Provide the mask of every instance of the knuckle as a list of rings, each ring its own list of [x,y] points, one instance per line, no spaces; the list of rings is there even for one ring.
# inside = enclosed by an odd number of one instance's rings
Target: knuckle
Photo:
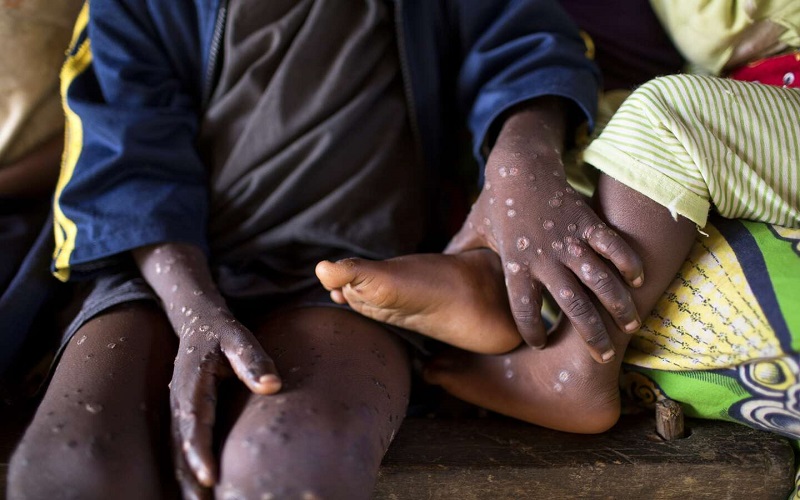
[[[567,303],[564,307],[564,311],[570,318],[581,319],[590,317],[593,314],[594,308],[591,302],[581,297],[576,297],[576,298]]]
[[[614,237],[610,239],[603,242],[606,248],[605,253],[609,259],[614,260],[627,260],[627,253],[625,245],[623,245],[621,240],[617,237]]]
[[[621,288],[617,286],[618,282],[616,277],[605,271],[601,271],[596,275],[594,284],[592,288],[595,293],[598,297],[619,296],[621,293]]]
[[[605,330],[601,329],[594,332],[590,334],[585,335],[584,339],[587,344],[591,346],[596,346],[600,344],[605,343],[607,339],[607,335]]]
[[[515,321],[519,323],[528,324],[538,323],[540,319],[539,313],[537,310],[527,307],[519,307],[517,308],[512,308],[512,315]]]
[[[618,299],[612,302],[609,308],[609,312],[618,317],[629,317],[635,313],[635,306],[632,298],[630,294],[626,292],[621,295]]]
[[[175,420],[177,421],[177,435],[184,437],[193,434],[198,422],[196,412],[184,409],[179,409],[174,411],[173,415]]]
[[[592,217],[594,223],[587,224],[582,234],[584,240],[588,241],[599,236],[606,227],[605,223],[599,222],[594,222],[595,218]]]
[[[567,237],[566,242],[566,250],[568,255],[574,259],[581,259],[586,255],[587,251],[587,245],[579,239],[572,237]]]

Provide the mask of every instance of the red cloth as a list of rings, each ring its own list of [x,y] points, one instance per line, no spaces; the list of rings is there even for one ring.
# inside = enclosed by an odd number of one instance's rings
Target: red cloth
[[[800,51],[791,53],[767,58],[756,61],[736,69],[729,74],[729,77],[738,80],[748,81],[771,85],[793,88],[800,88]]]

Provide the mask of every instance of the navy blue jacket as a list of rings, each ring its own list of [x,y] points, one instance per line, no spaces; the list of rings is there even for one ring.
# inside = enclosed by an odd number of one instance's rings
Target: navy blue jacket
[[[54,205],[56,248],[53,264],[55,275],[64,281],[102,266],[105,259],[143,245],[169,241],[189,242],[207,250],[206,225],[208,214],[207,173],[195,145],[199,121],[215,82],[215,71],[225,23],[226,0],[92,0],[80,17],[62,77],[67,116],[67,148]],[[466,121],[473,136],[475,156],[480,159],[499,115],[514,105],[546,94],[570,99],[592,125],[600,74],[587,56],[577,29],[555,0],[394,0],[402,67],[413,125],[424,159],[430,168],[442,166],[454,117]]]

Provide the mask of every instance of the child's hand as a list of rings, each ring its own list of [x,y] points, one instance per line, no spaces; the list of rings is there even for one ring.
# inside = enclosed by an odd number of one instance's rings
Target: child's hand
[[[201,498],[204,494],[201,487],[210,487],[216,482],[217,466],[212,450],[218,383],[233,372],[253,392],[259,394],[272,394],[280,390],[281,382],[273,362],[251,332],[234,318],[214,284],[204,255],[200,250],[192,246],[180,244],[165,244],[134,250],[134,256],[142,273],[161,299],[170,321],[180,340],[171,385],[171,406],[173,414],[173,436],[176,452],[176,466],[179,480],[185,495],[190,498]]]
[[[614,231],[607,227],[581,196],[566,183],[560,148],[563,141],[557,130],[564,119],[553,118],[554,107],[546,106],[516,114],[507,120],[487,161],[484,187],[465,224],[448,246],[447,253],[453,253],[485,245],[496,251],[502,259],[512,313],[520,333],[530,346],[544,347],[547,335],[540,315],[543,284],[587,343],[594,358],[600,362],[610,361],[616,352],[602,320],[586,289],[597,297],[622,330],[631,333],[639,329],[640,321],[629,291],[607,262],[611,263],[631,286],[637,287],[643,284],[642,264],[637,254]]]
[[[193,477],[203,486],[212,486],[216,479],[216,461],[212,453],[212,437],[216,411],[217,387],[220,380],[230,376],[231,368],[238,378],[253,392],[259,394],[273,394],[281,388],[281,382],[274,365],[252,333],[234,318],[225,306],[219,306],[217,302],[200,300],[181,305],[176,314],[170,313],[171,320],[180,338],[171,385],[171,406],[173,413],[173,436],[176,448],[180,449]]]

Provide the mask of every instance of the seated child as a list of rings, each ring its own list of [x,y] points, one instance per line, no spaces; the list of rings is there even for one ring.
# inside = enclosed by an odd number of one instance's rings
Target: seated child
[[[409,346],[391,330],[332,302],[313,276],[315,263],[354,255],[379,259],[414,251],[425,223],[423,197],[460,131],[456,116],[469,119],[477,150],[494,141],[501,124],[523,116],[539,132],[553,123],[578,124],[592,117],[599,78],[593,63],[586,58],[578,30],[552,0],[411,2],[312,0],[213,2],[124,1],[92,3],[82,12],[63,75],[69,138],[54,207],[57,245],[55,271],[62,280],[88,279],[93,288],[65,339],[66,345],[37,413],[13,457],[9,472],[9,498],[48,498],[62,493],[81,498],[155,498],[169,493],[166,428],[172,415],[173,446],[180,485],[187,498],[369,498],[383,455],[405,415],[410,383]],[[539,148],[552,152],[551,136],[544,134]],[[245,385],[222,383],[233,372]]]

